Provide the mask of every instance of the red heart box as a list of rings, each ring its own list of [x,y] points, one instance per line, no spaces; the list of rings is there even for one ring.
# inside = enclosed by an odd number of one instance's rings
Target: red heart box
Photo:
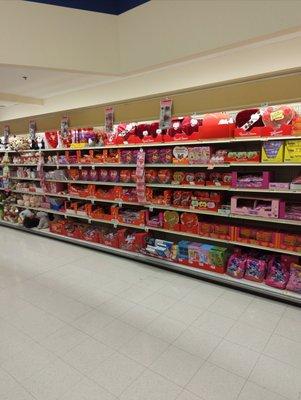
[[[295,115],[295,112],[293,108],[287,105],[284,105],[280,106],[270,106],[265,109],[263,113],[262,118],[264,125],[269,127],[278,128],[282,126],[280,125],[287,125],[291,122]]]

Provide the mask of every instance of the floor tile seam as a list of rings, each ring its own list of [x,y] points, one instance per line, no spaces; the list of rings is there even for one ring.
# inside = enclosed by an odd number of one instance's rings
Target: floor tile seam
[[[270,389],[269,387],[258,384],[259,383],[249,378],[246,383],[251,383],[256,385],[263,389],[268,391],[278,396],[283,397],[283,400],[298,400],[285,396],[287,395],[280,394],[280,393]]]
[[[39,400],[36,396],[31,393],[23,384],[22,382],[17,379],[7,371],[3,368],[0,365],[0,370],[2,369],[5,373],[11,377],[18,385],[22,387],[25,391],[26,392],[31,395],[34,399]],[[5,395],[9,393],[11,391],[7,391],[9,392],[4,393]]]
[[[118,396],[112,392],[107,388],[104,387],[97,382],[96,378],[92,377],[89,377],[90,381],[91,380],[99,386],[104,389],[109,393],[115,397],[115,398],[120,399],[120,397],[128,388],[129,387],[147,370],[147,367],[146,367],[142,364],[125,355],[121,353],[117,350],[115,350],[115,352],[122,356],[127,358],[131,361],[134,361],[142,367],[144,368],[142,370],[135,379],[127,385],[126,386]]]
[[[80,379],[76,382],[76,384],[80,383],[85,377],[83,374],[72,366],[68,364],[62,359],[60,357],[56,356],[56,359],[49,363],[45,366],[39,371],[31,376],[31,377],[26,379],[24,382],[25,385],[25,382],[32,379],[35,375],[39,374],[50,367],[58,361],[62,362],[68,366],[70,368],[75,371],[80,375]],[[25,388],[30,394],[36,398],[35,394],[30,391],[25,387]],[[70,390],[68,389],[62,393],[61,392],[61,396],[62,396]],[[38,400],[40,400],[39,398]]]
[[[214,363],[210,361],[208,361],[208,357],[207,357],[203,364],[200,367],[187,383],[185,386],[185,390],[187,390],[192,393],[195,394],[195,393],[188,389],[188,386],[194,378],[199,372],[204,365],[205,363],[213,365],[213,366],[223,370],[224,371],[231,374],[231,375],[235,375],[238,378],[244,381],[243,387],[247,381],[247,379],[236,373]],[[238,398],[238,394],[237,396],[232,400],[237,400]],[[240,390],[239,395],[241,392]]]
[[[114,394],[108,390],[108,389],[101,385],[95,380],[91,376],[91,370],[89,373],[85,373],[83,372],[78,368],[73,365],[69,362],[63,358],[63,355],[59,356],[57,356],[58,359],[69,366],[69,367],[73,369],[81,375],[84,377],[80,380],[80,382],[85,378],[94,383],[99,387],[109,394],[118,399],[118,397]],[[103,359],[102,362],[103,363],[109,359],[114,353],[118,353],[118,351],[117,350],[110,347],[111,346],[105,345],[107,346],[114,351],[113,353]],[[99,342],[103,344],[105,343]],[[102,363],[98,364],[101,365],[101,364]]]
[[[272,355],[268,354],[262,352],[261,355],[262,356],[268,357],[269,358],[275,361],[279,362],[283,364],[300,372],[301,372],[301,365],[298,367],[297,367],[294,365],[275,357],[276,356],[270,356]],[[301,395],[301,390],[300,393]]]
[[[187,389],[187,387],[192,380],[197,374],[205,363],[210,361],[208,361],[210,357],[220,344],[222,341],[224,339],[219,337],[220,340],[219,341],[214,347],[210,353],[209,353],[207,357],[204,358],[204,362],[198,369],[195,373],[187,383],[185,386],[185,389]],[[189,354],[196,355],[194,354],[189,352]],[[179,348],[176,344],[174,345]],[[213,364],[212,362],[211,364]],[[220,368],[222,368],[221,366]],[[228,372],[230,372],[229,370]]]
[[[26,299],[19,297],[22,300],[26,302],[32,306],[35,307],[41,311],[42,311],[57,319],[61,322],[66,323],[64,324],[69,324],[82,317],[88,313],[92,311],[96,310],[100,311],[97,308],[86,304],[74,299],[70,298],[66,296],[69,299],[75,301],[77,301],[83,305],[87,306],[91,308],[91,310],[86,311],[78,316],[77,316],[75,320],[69,321],[64,320],[60,317],[59,317],[48,310],[41,307]]]

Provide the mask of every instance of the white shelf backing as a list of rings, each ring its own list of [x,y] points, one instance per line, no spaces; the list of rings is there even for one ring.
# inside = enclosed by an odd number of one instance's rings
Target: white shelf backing
[[[116,227],[120,226],[143,230],[147,232],[150,231],[161,232],[168,233],[174,235],[187,237],[191,238],[195,238],[203,241],[212,242],[217,242],[230,245],[235,245],[245,247],[247,247],[269,251],[298,256],[301,256],[301,252],[297,252],[263,246],[252,244],[248,244],[230,240],[214,238],[203,236],[196,234],[187,232],[175,231],[170,230],[162,228],[158,228],[145,225],[137,225],[129,224],[121,222],[114,220],[109,221],[107,220],[90,218],[89,216],[85,215],[79,215],[75,213],[70,213],[64,212],[38,207],[32,207],[20,206],[16,204],[14,205],[18,207],[26,209],[26,208],[37,211],[41,211],[52,214],[64,216],[66,218],[70,217],[73,218],[77,218],[85,220],[89,222],[97,222],[112,225]]]
[[[110,247],[77,239],[70,238],[61,235],[55,234],[45,230],[31,229],[27,229],[19,225],[7,222],[0,221],[0,226],[12,228],[38,235],[63,241],[70,243],[79,245],[97,250],[132,259],[143,263],[147,263],[161,268],[165,268],[179,272],[185,273],[189,275],[219,283],[226,284],[233,287],[261,294],[270,296],[277,299],[295,304],[301,305],[301,296],[296,293],[285,290],[280,290],[261,284],[241,279],[242,280],[235,279],[225,274],[219,274],[209,271],[194,268],[166,260],[124,250]]]

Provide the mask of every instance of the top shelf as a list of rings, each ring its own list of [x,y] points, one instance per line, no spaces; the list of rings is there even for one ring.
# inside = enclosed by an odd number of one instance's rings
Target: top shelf
[[[301,139],[301,135],[297,136],[280,136],[262,137],[258,137],[240,138],[242,137],[234,138],[227,138],[211,140],[184,141],[162,142],[157,142],[134,144],[130,144],[98,146],[93,147],[73,148],[66,148],[44,149],[40,150],[42,152],[54,152],[70,150],[76,151],[77,150],[90,150],[111,149],[122,148],[120,149],[131,148],[136,148],[159,147],[173,146],[180,145],[195,145],[212,144],[231,143],[254,142],[263,142],[277,140],[296,140]],[[38,150],[21,150],[23,151],[6,150],[0,149],[0,153],[35,152],[40,151]]]

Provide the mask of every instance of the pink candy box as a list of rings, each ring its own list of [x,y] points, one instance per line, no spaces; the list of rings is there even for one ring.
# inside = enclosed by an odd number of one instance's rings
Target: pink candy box
[[[269,185],[269,189],[288,189],[290,188],[290,184],[289,183],[281,182],[270,182]]]
[[[252,198],[233,196],[231,199],[231,213],[234,214],[243,215],[258,216],[268,218],[281,218],[284,216],[285,206],[285,202],[279,199],[257,198]]]
[[[232,178],[231,185],[234,188],[249,188],[268,189],[271,176],[271,173],[267,171],[261,172],[252,173],[238,172],[234,172],[233,170],[232,174]]]

